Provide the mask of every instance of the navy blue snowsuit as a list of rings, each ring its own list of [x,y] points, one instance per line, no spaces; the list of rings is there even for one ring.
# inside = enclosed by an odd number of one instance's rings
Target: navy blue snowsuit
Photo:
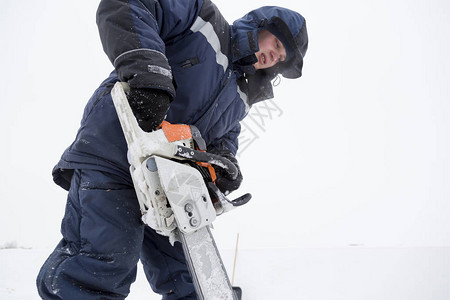
[[[126,0],[102,0],[97,13],[97,21],[103,46],[115,69],[93,94],[85,109],[75,141],[67,148],[53,171],[54,181],[69,191],[65,214],[61,227],[62,239],[41,269],[37,281],[39,295],[45,299],[124,299],[128,294],[131,283],[135,280],[137,263],[140,258],[151,287],[165,299],[197,299],[180,245],[171,246],[168,240],[140,222],[140,211],[129,172],[126,143],[110,95],[111,87],[118,81],[127,81],[131,87],[160,89],[170,93],[174,98],[166,118],[169,122],[195,125],[200,131],[209,149],[228,149],[236,153],[238,146],[237,140],[240,130],[239,122],[243,119],[253,103],[273,96],[270,80],[280,73],[289,78],[299,77],[307,44],[306,27],[302,16],[292,11],[275,7],[264,7],[250,13],[230,26],[210,0]],[[259,72],[252,69],[253,54],[258,51],[257,32],[283,19],[299,51],[287,65]]]

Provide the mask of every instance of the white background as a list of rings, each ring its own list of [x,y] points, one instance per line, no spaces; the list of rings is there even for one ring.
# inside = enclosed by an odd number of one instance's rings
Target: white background
[[[254,198],[248,205],[216,220],[215,236],[222,247],[233,248],[237,232],[240,232],[240,248],[300,247],[450,247],[449,129],[450,5],[448,1],[435,0],[325,1],[250,1],[216,0],[217,4],[229,22],[262,5],[280,5],[299,11],[307,20],[310,43],[301,80],[283,80],[275,90],[275,101],[284,114],[270,120],[259,138],[239,156],[245,181],[239,193],[251,192]],[[16,243],[23,247],[52,247],[60,240],[59,227],[64,211],[66,192],[52,183],[51,170],[64,150],[74,139],[85,104],[94,90],[113,68],[101,48],[95,21],[97,1],[44,1],[7,0],[0,11],[0,96],[0,244]]]

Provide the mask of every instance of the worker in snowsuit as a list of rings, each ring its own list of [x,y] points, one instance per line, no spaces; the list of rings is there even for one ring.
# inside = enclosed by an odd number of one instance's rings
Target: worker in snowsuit
[[[139,206],[129,171],[126,143],[110,94],[113,85],[119,81],[127,82],[131,88],[127,98],[140,127],[146,131],[155,130],[164,119],[171,123],[195,125],[200,131],[209,151],[226,157],[238,166],[235,156],[238,146],[239,124],[254,103],[273,97],[271,81],[279,74],[287,78],[297,78],[301,76],[303,60],[308,44],[307,32],[304,18],[296,12],[278,7],[262,7],[251,12],[229,25],[211,0],[144,0],[138,1],[102,0],[98,8],[97,22],[103,47],[115,69],[93,94],[85,109],[75,141],[66,150],[53,170],[54,182],[69,191],[65,214],[61,226],[62,239],[42,267],[37,279],[38,294],[44,299],[123,299],[129,294],[130,286],[135,280],[138,260],[142,262],[145,274],[153,290],[165,299],[197,299],[180,244],[170,245],[168,239],[141,223]],[[238,189],[243,175],[234,180],[218,170],[216,183],[220,190],[228,192]]]

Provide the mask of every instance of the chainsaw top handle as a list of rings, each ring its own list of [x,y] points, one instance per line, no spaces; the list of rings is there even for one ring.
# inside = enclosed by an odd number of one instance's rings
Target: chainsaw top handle
[[[175,156],[197,162],[202,162],[217,166],[225,170],[230,176],[233,180],[237,178],[238,174],[238,170],[236,166],[232,162],[226,158],[219,155],[192,149],[184,146],[177,145]]]
[[[190,160],[195,162],[208,163],[219,167],[225,170],[233,180],[237,178],[238,174],[238,170],[234,164],[228,159],[218,155],[206,152],[206,143],[202,137],[200,132],[197,127],[193,125],[177,124],[172,124],[166,121],[163,121],[160,127],[163,130],[166,137],[169,142],[173,142],[191,138],[195,143],[196,149],[194,149],[180,145],[176,145],[176,152],[174,156]]]

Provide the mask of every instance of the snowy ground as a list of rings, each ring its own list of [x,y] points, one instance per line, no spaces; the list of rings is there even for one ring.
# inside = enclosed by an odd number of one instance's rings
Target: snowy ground
[[[450,248],[380,248],[348,247],[346,248],[312,248],[243,250],[239,252],[234,284],[243,287],[245,300],[285,299],[313,300],[317,299],[338,300],[450,300]],[[0,253],[0,299],[24,299],[28,300],[39,299],[35,288],[34,281],[39,268],[49,253],[51,249],[2,249]],[[146,282],[141,269],[137,281],[132,287],[131,294],[127,299],[161,299],[157,295],[153,294]],[[231,275],[234,250],[222,251],[223,258]]]

